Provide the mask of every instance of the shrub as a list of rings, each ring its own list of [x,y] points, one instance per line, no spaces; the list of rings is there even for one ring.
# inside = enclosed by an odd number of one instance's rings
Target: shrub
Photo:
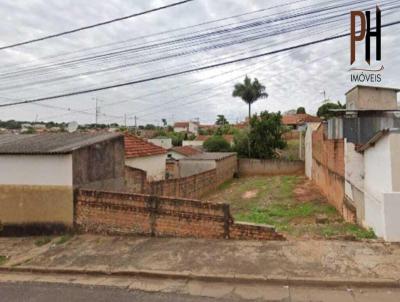
[[[211,152],[229,152],[231,149],[230,144],[221,136],[212,136],[204,142],[203,146],[206,151]]]

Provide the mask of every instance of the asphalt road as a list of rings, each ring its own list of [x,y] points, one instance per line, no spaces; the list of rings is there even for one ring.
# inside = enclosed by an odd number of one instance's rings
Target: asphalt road
[[[143,302],[196,302],[233,301],[230,299],[217,299],[201,297],[196,297],[171,293],[151,293],[139,291],[129,291],[125,289],[87,286],[78,285],[33,283],[0,283],[0,301],[5,302],[83,302],[93,301],[100,302],[112,302],[116,301],[121,302]]]

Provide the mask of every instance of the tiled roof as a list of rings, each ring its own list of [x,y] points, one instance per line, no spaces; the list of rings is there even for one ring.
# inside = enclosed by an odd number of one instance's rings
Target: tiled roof
[[[295,114],[293,115],[286,115],[282,117],[282,123],[285,125],[296,125],[303,124],[309,122],[321,122],[321,120],[319,117],[310,115],[308,114]]]
[[[168,152],[163,148],[158,146],[144,140],[136,136],[128,134],[127,133],[124,137],[125,145],[125,157],[128,158],[143,157],[157,155],[165,154]]]
[[[183,128],[185,128],[189,127],[189,122],[176,122],[175,124],[174,122],[174,127]]]
[[[0,134],[0,154],[68,154],[75,150],[104,141],[120,137],[123,135],[116,133],[101,132],[97,133],[86,133],[76,132],[74,133],[51,133],[29,134]]]
[[[198,141],[205,141],[211,137],[211,135],[198,135],[195,140]]]
[[[178,146],[180,147],[175,147],[171,148],[171,150],[180,154],[187,156],[193,155],[197,154],[202,153],[201,151],[197,149],[190,146]]]
[[[180,159],[183,160],[220,160],[224,159],[228,157],[234,156],[237,154],[234,152],[206,152],[202,153],[190,156],[186,158]]]

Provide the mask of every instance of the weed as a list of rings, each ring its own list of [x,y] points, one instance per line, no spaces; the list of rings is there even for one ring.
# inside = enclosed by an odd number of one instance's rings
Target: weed
[[[2,265],[6,262],[8,258],[6,256],[2,255],[0,255],[0,265]]]
[[[65,243],[70,240],[73,236],[72,234],[66,234],[62,236],[55,242],[56,245],[60,245]]]
[[[41,238],[35,241],[35,245],[38,247],[45,245],[48,243],[52,240],[51,237],[44,237],[42,238]]]

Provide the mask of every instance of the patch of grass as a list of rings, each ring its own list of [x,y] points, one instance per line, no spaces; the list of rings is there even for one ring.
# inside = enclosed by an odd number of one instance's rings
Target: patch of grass
[[[56,245],[60,245],[65,243],[69,241],[71,238],[72,240],[73,235],[71,234],[66,234],[62,236],[55,242]]]
[[[0,265],[2,265],[7,261],[7,257],[3,255],[0,255]]]
[[[35,241],[35,245],[38,247],[42,246],[47,244],[52,240],[51,237],[44,237],[42,238],[41,238]]]

